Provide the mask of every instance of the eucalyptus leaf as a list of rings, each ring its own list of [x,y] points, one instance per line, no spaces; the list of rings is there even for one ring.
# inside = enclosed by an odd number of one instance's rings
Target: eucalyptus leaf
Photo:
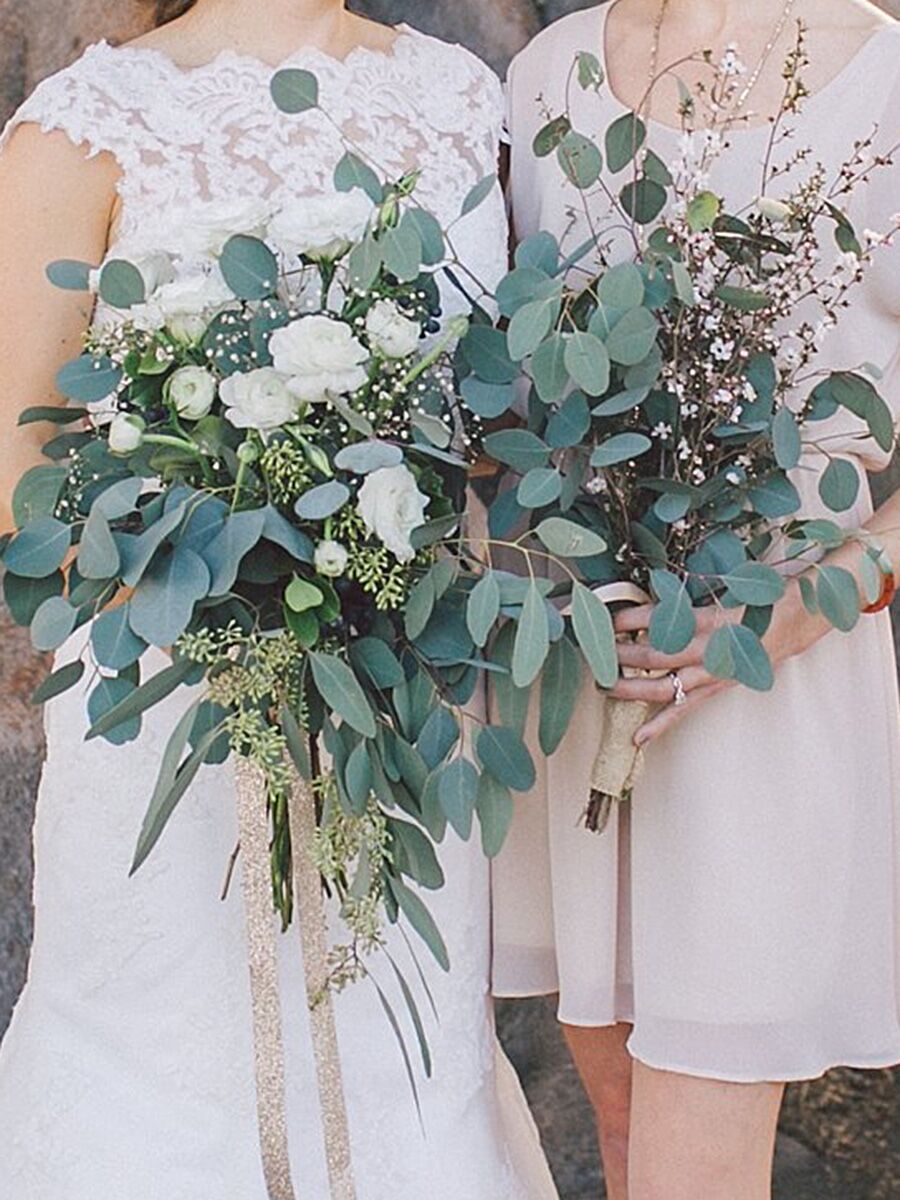
[[[195,552],[184,547],[178,546],[167,555],[153,563],[136,587],[129,604],[129,622],[134,633],[149,644],[162,648],[172,646],[187,628],[193,616],[196,604],[210,593],[210,572],[203,558]]]
[[[608,389],[610,377],[610,356],[605,344],[592,334],[587,332],[576,332],[567,338],[565,349],[565,366],[571,376],[584,392],[591,396],[600,396]]]
[[[567,339],[560,333],[552,333],[536,350],[531,360],[531,374],[538,396],[543,403],[551,403],[562,398],[570,381],[570,376],[566,361]]]
[[[494,858],[500,853],[507,838],[514,814],[514,802],[508,788],[485,770],[479,778],[476,800],[476,809],[481,830],[483,852],[487,858]]]
[[[608,438],[595,449],[590,460],[593,467],[600,469],[606,468],[641,456],[652,448],[652,443],[650,438],[643,434],[637,433],[621,433]]]
[[[274,293],[278,279],[278,264],[275,255],[264,242],[257,238],[244,235],[234,235],[226,243],[219,260],[219,265],[227,284],[239,299],[250,301],[262,300]]]
[[[500,783],[516,792],[526,792],[534,786],[536,779],[536,771],[532,757],[520,735],[508,727],[487,725],[480,729],[476,742],[476,752],[484,769]]]
[[[309,655],[315,684],[326,705],[366,738],[375,738],[375,722],[371,707],[359,682],[348,665],[333,655],[315,652]]]
[[[312,488],[299,497],[295,504],[295,512],[302,520],[321,521],[335,514],[346,504],[350,497],[350,489],[344,484],[336,480],[332,480]]]
[[[140,687],[133,691],[122,701],[93,724],[86,735],[86,740],[105,735],[112,730],[121,722],[127,722],[158,704],[185,683],[196,671],[196,665],[188,659],[177,659],[174,663],[160,671]]]
[[[817,570],[816,594],[819,610],[834,627],[843,632],[849,632],[855,628],[860,616],[860,603],[858,585],[852,573],[841,567],[823,566]]]
[[[516,633],[512,662],[512,679],[517,688],[527,688],[540,673],[549,651],[549,620],[544,600],[538,587],[532,581],[527,591]]]
[[[490,634],[499,616],[501,601],[500,588],[495,575],[492,571],[486,571],[469,594],[466,612],[467,625],[473,641],[480,649],[486,645]]]
[[[542,521],[535,530],[536,535],[550,553],[563,558],[575,558],[588,557],[604,553],[608,547],[603,538],[593,531],[566,518],[550,517]]]
[[[508,429],[487,435],[482,442],[487,455],[522,472],[546,465],[549,457],[549,447],[535,434],[525,429]]]
[[[652,313],[642,307],[636,307],[625,313],[611,331],[606,341],[606,347],[611,361],[626,366],[635,366],[646,358],[655,344],[658,330],[658,323]]]
[[[758,562],[749,561],[736,567],[721,578],[731,598],[740,604],[766,606],[774,605],[784,595],[786,586],[784,579],[774,568]]]
[[[376,172],[357,155],[348,150],[340,160],[334,172],[334,185],[338,192],[349,192],[355,189],[362,189],[375,204],[380,204],[383,198],[384,188]]]
[[[471,833],[478,786],[478,773],[473,763],[465,757],[458,757],[439,769],[438,797],[441,807],[451,826],[462,839],[467,840]]]
[[[540,748],[545,755],[550,756],[556,751],[569,727],[582,684],[583,674],[582,659],[568,637],[562,637],[551,646],[541,679],[539,734]]]
[[[30,700],[33,705],[40,705],[46,703],[67,691],[78,684],[84,675],[86,665],[80,659],[62,666],[46,677],[31,695]]]
[[[46,268],[47,279],[56,287],[65,290],[86,292],[90,290],[91,273],[97,268],[86,262],[75,260],[62,259],[51,262]]]
[[[15,575],[7,571],[3,573],[3,589],[4,599],[14,621],[21,626],[29,626],[43,602],[53,596],[61,596],[65,586],[65,579],[62,571],[57,571],[48,576],[34,579]]]
[[[440,765],[458,742],[460,737],[459,723],[451,711],[442,704],[432,709],[420,731],[416,746],[427,767],[433,771]]]
[[[820,478],[818,488],[821,498],[832,512],[844,512],[852,508],[858,497],[861,485],[860,475],[856,466],[847,459],[833,458]]]
[[[266,513],[263,508],[230,514],[221,530],[202,551],[202,559],[209,569],[211,576],[209,594],[215,596],[228,595],[236,580],[244,558],[260,541],[266,521]]]
[[[135,686],[129,681],[119,678],[101,678],[90,693],[87,708],[89,722],[94,724],[134,694]],[[141,734],[141,717],[135,716],[127,721],[120,722],[105,735],[105,740],[112,745],[120,746],[133,741]]]
[[[99,665],[111,670],[121,670],[130,666],[139,660],[147,647],[147,643],[135,635],[130,626],[128,605],[124,604],[101,613],[94,621],[91,628],[91,643],[95,659]]]
[[[78,611],[61,596],[51,596],[41,603],[34,615],[30,628],[32,646],[39,652],[47,652],[59,649],[67,640],[74,630],[78,619]]]
[[[291,68],[277,70],[270,83],[271,94],[275,104],[281,111],[292,115],[296,115],[317,107],[319,103],[319,85],[316,76],[307,70]]]
[[[666,205],[667,199],[666,189],[658,182],[646,176],[638,180],[630,182],[620,192],[620,201],[626,213],[640,225],[650,225],[660,214]]]
[[[496,173],[492,172],[481,179],[468,193],[462,206],[461,215],[465,216],[470,214],[483,204],[486,199],[493,193],[498,184],[498,177]]]
[[[57,390],[66,397],[85,403],[95,403],[105,399],[115,391],[123,377],[123,370],[114,364],[108,357],[85,354],[64,365],[57,373],[55,382]]]
[[[562,480],[558,471],[553,468],[538,467],[530,470],[520,481],[517,491],[517,502],[524,508],[536,509],[545,507],[558,499],[562,489]]]
[[[614,174],[619,172],[633,161],[646,139],[646,125],[635,113],[627,113],[612,122],[606,132],[606,154],[609,170]]]
[[[569,181],[580,190],[585,191],[593,187],[599,179],[603,168],[603,158],[600,149],[590,137],[571,130],[566,135],[557,148],[558,161]]]
[[[137,267],[126,261],[113,259],[106,262],[100,273],[99,282],[99,294],[104,303],[113,308],[125,310],[144,303],[146,296],[146,287],[143,277]]]
[[[52,517],[46,516],[30,521],[8,544],[3,554],[3,561],[7,570],[21,577],[36,579],[53,575],[63,564],[70,548],[72,532],[70,527]]]
[[[92,509],[83,529],[77,560],[79,573],[86,579],[106,579],[116,577],[120,567],[120,553],[112,536],[108,521],[96,504]]]
[[[577,582],[573,586],[572,605],[572,622],[576,638],[597,683],[603,688],[612,688],[620,676],[613,623],[607,606],[584,585]]]
[[[697,621],[686,580],[682,580],[670,572],[662,570],[653,570],[651,574],[651,583],[660,601],[654,608],[648,632],[651,646],[663,654],[674,655],[682,652],[690,644],[697,630]]]
[[[22,475],[17,484],[13,495],[12,508],[13,519],[17,528],[21,529],[34,520],[41,517],[51,517],[55,514],[60,496],[69,472],[68,467],[39,465],[29,469]]]

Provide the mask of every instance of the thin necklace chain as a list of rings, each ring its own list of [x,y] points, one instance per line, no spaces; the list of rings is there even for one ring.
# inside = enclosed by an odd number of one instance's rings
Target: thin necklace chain
[[[795,4],[795,0],[786,0],[783,9],[758,63],[736,101],[736,111],[742,109],[752,93],[784,32]],[[651,59],[650,76],[651,89],[648,98],[648,117],[652,106],[652,91],[657,81],[661,48],[662,31],[669,8],[670,0],[661,0],[659,11],[654,24],[654,31]]]

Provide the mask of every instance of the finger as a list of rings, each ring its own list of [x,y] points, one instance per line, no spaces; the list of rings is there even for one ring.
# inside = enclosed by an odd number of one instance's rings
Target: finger
[[[629,606],[617,613],[614,618],[614,627],[617,633],[639,632],[648,629],[654,610],[654,605]]]
[[[622,641],[617,644],[617,652],[620,666],[651,671],[672,671],[702,663],[707,641],[705,637],[701,639],[695,639],[679,654],[668,655],[656,650],[647,641]]]
[[[667,704],[673,700],[674,691],[672,679],[667,675],[655,678],[637,677],[620,679],[610,694],[617,699],[641,701],[654,704]],[[705,686],[714,680],[703,667],[690,667],[678,673],[686,692]]]
[[[707,702],[718,693],[732,685],[729,681],[716,680],[689,693],[687,702],[679,707],[671,703],[644,725],[635,735],[636,746],[643,747],[658,739],[669,731],[689,714]]]

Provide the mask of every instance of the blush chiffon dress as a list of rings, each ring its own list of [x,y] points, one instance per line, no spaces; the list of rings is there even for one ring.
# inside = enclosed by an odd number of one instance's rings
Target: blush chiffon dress
[[[511,835],[494,869],[494,989],[501,996],[559,993],[559,1019],[576,1027],[632,1023],[630,1053],[651,1067],[707,1078],[746,1082],[808,1079],[838,1064],[876,1068],[900,1062],[900,707],[889,613],[863,617],[852,634],[830,633],[805,655],[784,663],[769,695],[736,687],[713,698],[650,748],[631,804],[621,807],[603,836],[588,834],[582,823],[603,709],[593,686],[587,684],[559,753],[540,764],[536,787],[517,804]],[[578,197],[553,158],[536,159],[530,146],[549,111],[563,111],[565,81],[577,52],[603,53],[608,5],[576,13],[551,26],[515,59],[509,78],[512,213],[518,238],[550,229],[572,250],[588,237]],[[809,144],[832,177],[859,139],[872,132],[883,151],[900,142],[900,26],[881,28],[832,82],[807,101],[783,156]],[[900,234],[875,264],[822,348],[821,366],[849,369],[870,361],[884,371],[879,390],[900,416]],[[888,459],[855,419],[843,413],[815,431],[831,452],[855,466],[862,482],[856,505],[836,518],[820,502],[816,482],[829,459],[810,445],[793,475],[809,517],[827,516],[855,529],[873,512],[865,471],[885,469]],[[709,184],[735,207],[750,204],[758,193],[768,129],[750,125],[735,130]],[[900,156],[857,192],[852,215],[859,230],[889,230],[900,205]],[[596,135],[625,110],[604,84],[599,95],[573,87],[575,125]],[[648,143],[668,162],[678,152],[680,131],[651,121]]]

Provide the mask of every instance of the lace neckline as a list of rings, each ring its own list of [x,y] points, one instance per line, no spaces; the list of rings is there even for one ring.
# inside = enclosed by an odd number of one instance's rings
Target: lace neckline
[[[92,44],[85,54],[107,53],[117,56],[127,56],[154,62],[171,77],[190,79],[215,72],[224,67],[252,69],[268,77],[278,71],[312,61],[325,65],[332,71],[351,72],[358,63],[372,61],[390,63],[402,59],[412,44],[422,40],[422,34],[404,23],[394,27],[395,36],[390,48],[383,50],[363,45],[354,46],[343,59],[320,48],[309,45],[300,46],[275,65],[255,55],[234,50],[226,46],[207,62],[190,66],[181,66],[165,52],[154,47],[125,44],[117,47],[104,38]]]

